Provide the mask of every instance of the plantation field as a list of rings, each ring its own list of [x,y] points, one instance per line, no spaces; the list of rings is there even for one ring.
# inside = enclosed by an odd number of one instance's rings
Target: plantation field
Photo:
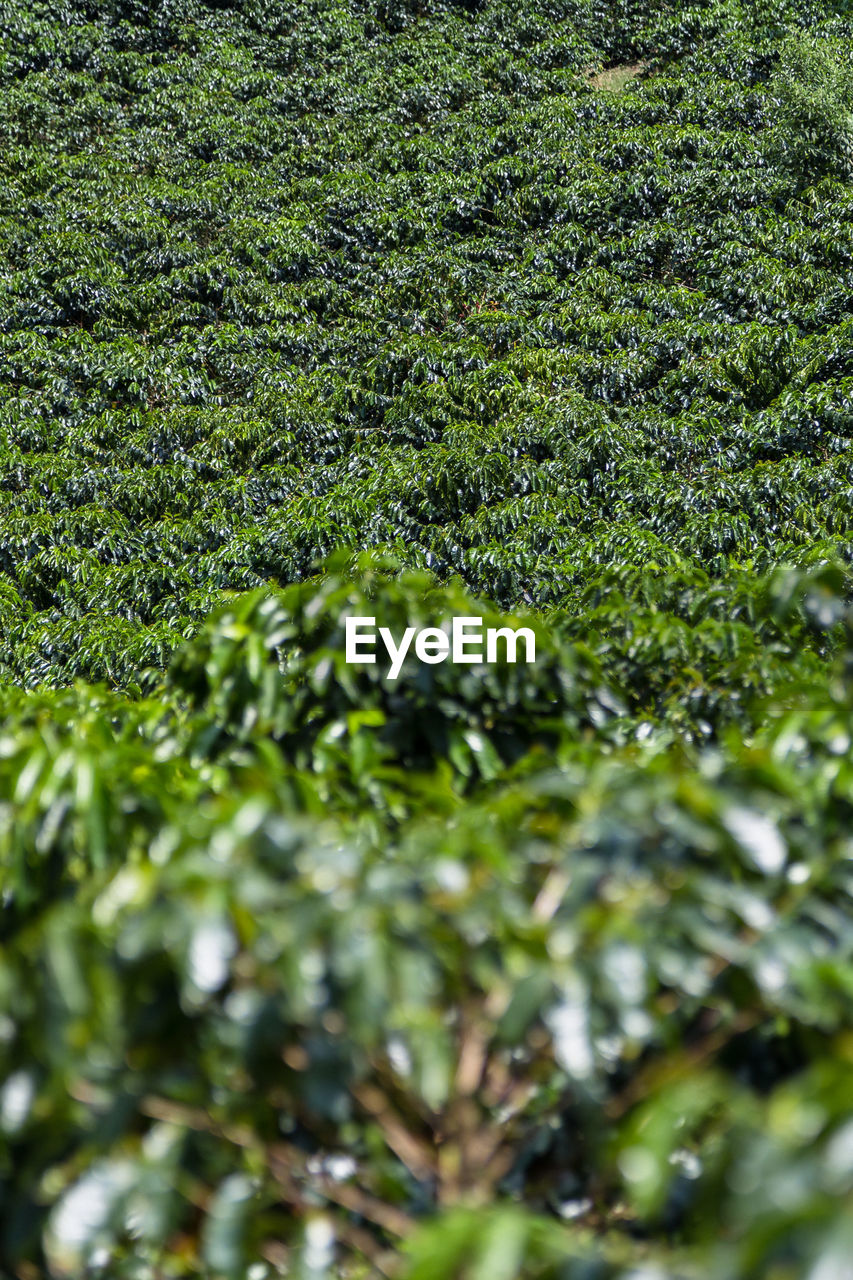
[[[853,451],[853,14],[844,0],[709,0],[684,7],[644,0],[304,0],[4,2],[0,8],[0,1278],[14,1280],[274,1280],[559,1280],[848,1280],[853,1256]],[[343,660],[345,617],[372,615],[397,634],[467,615],[536,632],[536,664],[404,666],[399,681]]]

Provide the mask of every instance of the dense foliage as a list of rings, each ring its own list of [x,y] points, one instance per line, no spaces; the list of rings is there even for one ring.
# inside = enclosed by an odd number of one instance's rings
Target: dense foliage
[[[303,0],[2,2],[0,15],[0,837],[0,1275],[20,1280],[259,1280],[386,1275],[415,1280],[846,1280],[853,1251],[853,694],[853,19],[844,0],[702,0],[685,8],[646,0]],[[536,666],[405,666],[399,681],[344,662],[344,618],[368,613],[397,632],[463,615],[524,622],[537,636]]]

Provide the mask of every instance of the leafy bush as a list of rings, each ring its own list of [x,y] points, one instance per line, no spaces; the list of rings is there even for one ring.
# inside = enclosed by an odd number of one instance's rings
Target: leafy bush
[[[777,74],[779,113],[778,129],[783,157],[805,185],[826,176],[849,180],[853,174],[853,71],[844,46],[834,47],[826,41],[801,35],[783,42],[780,53],[781,61]]]
[[[811,690],[804,716],[802,683],[777,686],[749,743],[729,730],[716,750],[692,754],[678,737],[648,729],[621,745],[598,713],[594,735],[574,708],[607,705],[595,663],[541,667],[533,681],[556,681],[547,718],[518,667],[478,671],[445,665],[437,689],[342,668],[333,634],[346,607],[410,616],[473,602],[364,562],[353,586],[336,561],[314,587],[241,600],[177,657],[159,698],[136,704],[107,694],[7,695],[4,736],[5,1014],[2,1116],[7,1137],[5,1266],[42,1255],[51,1276],[77,1275],[107,1258],[113,1275],[244,1274],[249,1265],[291,1269],[325,1238],[329,1264],[352,1253],[392,1268],[394,1241],[412,1239],[407,1274],[458,1274],[508,1241],[505,1275],[597,1272],[628,1276],[632,1235],[665,1233],[656,1254],[673,1274],[691,1275],[699,1257],[723,1276],[788,1257],[797,1221],[796,1266],[814,1266],[840,1248],[850,1171],[844,1155],[849,977],[849,710]],[[844,625],[843,577],[826,570],[768,583],[768,613]],[[739,1188],[765,1182],[762,1161],[793,1188],[781,1212],[773,1195],[738,1209]],[[488,743],[500,719],[514,730],[513,770]],[[466,1218],[460,1207],[510,1199],[515,1209]],[[712,1250],[718,1213],[731,1214],[732,1230]],[[451,1212],[441,1227],[415,1224],[438,1210]],[[569,1232],[541,1216],[549,1211],[579,1224]],[[540,628],[545,655],[568,652]],[[838,675],[850,659],[846,642],[837,651]],[[454,748],[454,723],[472,754]],[[449,786],[448,761],[467,788]]]

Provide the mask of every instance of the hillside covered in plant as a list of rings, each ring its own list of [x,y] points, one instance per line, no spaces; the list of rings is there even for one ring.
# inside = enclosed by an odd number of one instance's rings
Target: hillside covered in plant
[[[16,1280],[364,1280],[847,1280],[853,1249],[853,15],[844,0],[708,0],[685,7],[644,0],[63,1],[5,0],[0,9],[0,1277]],[[468,615],[534,629],[536,665],[405,665],[400,679],[343,661],[345,617],[372,615],[396,633]]]

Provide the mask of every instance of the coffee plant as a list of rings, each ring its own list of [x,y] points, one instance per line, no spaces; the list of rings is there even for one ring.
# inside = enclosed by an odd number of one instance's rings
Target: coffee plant
[[[853,1256],[853,61],[853,14],[846,0],[289,0],[1,0],[0,37],[0,1279],[84,1280],[847,1280]],[[393,682],[383,666],[345,662],[346,619],[370,616],[398,635],[465,617],[533,633],[536,663],[425,664],[410,653]]]

